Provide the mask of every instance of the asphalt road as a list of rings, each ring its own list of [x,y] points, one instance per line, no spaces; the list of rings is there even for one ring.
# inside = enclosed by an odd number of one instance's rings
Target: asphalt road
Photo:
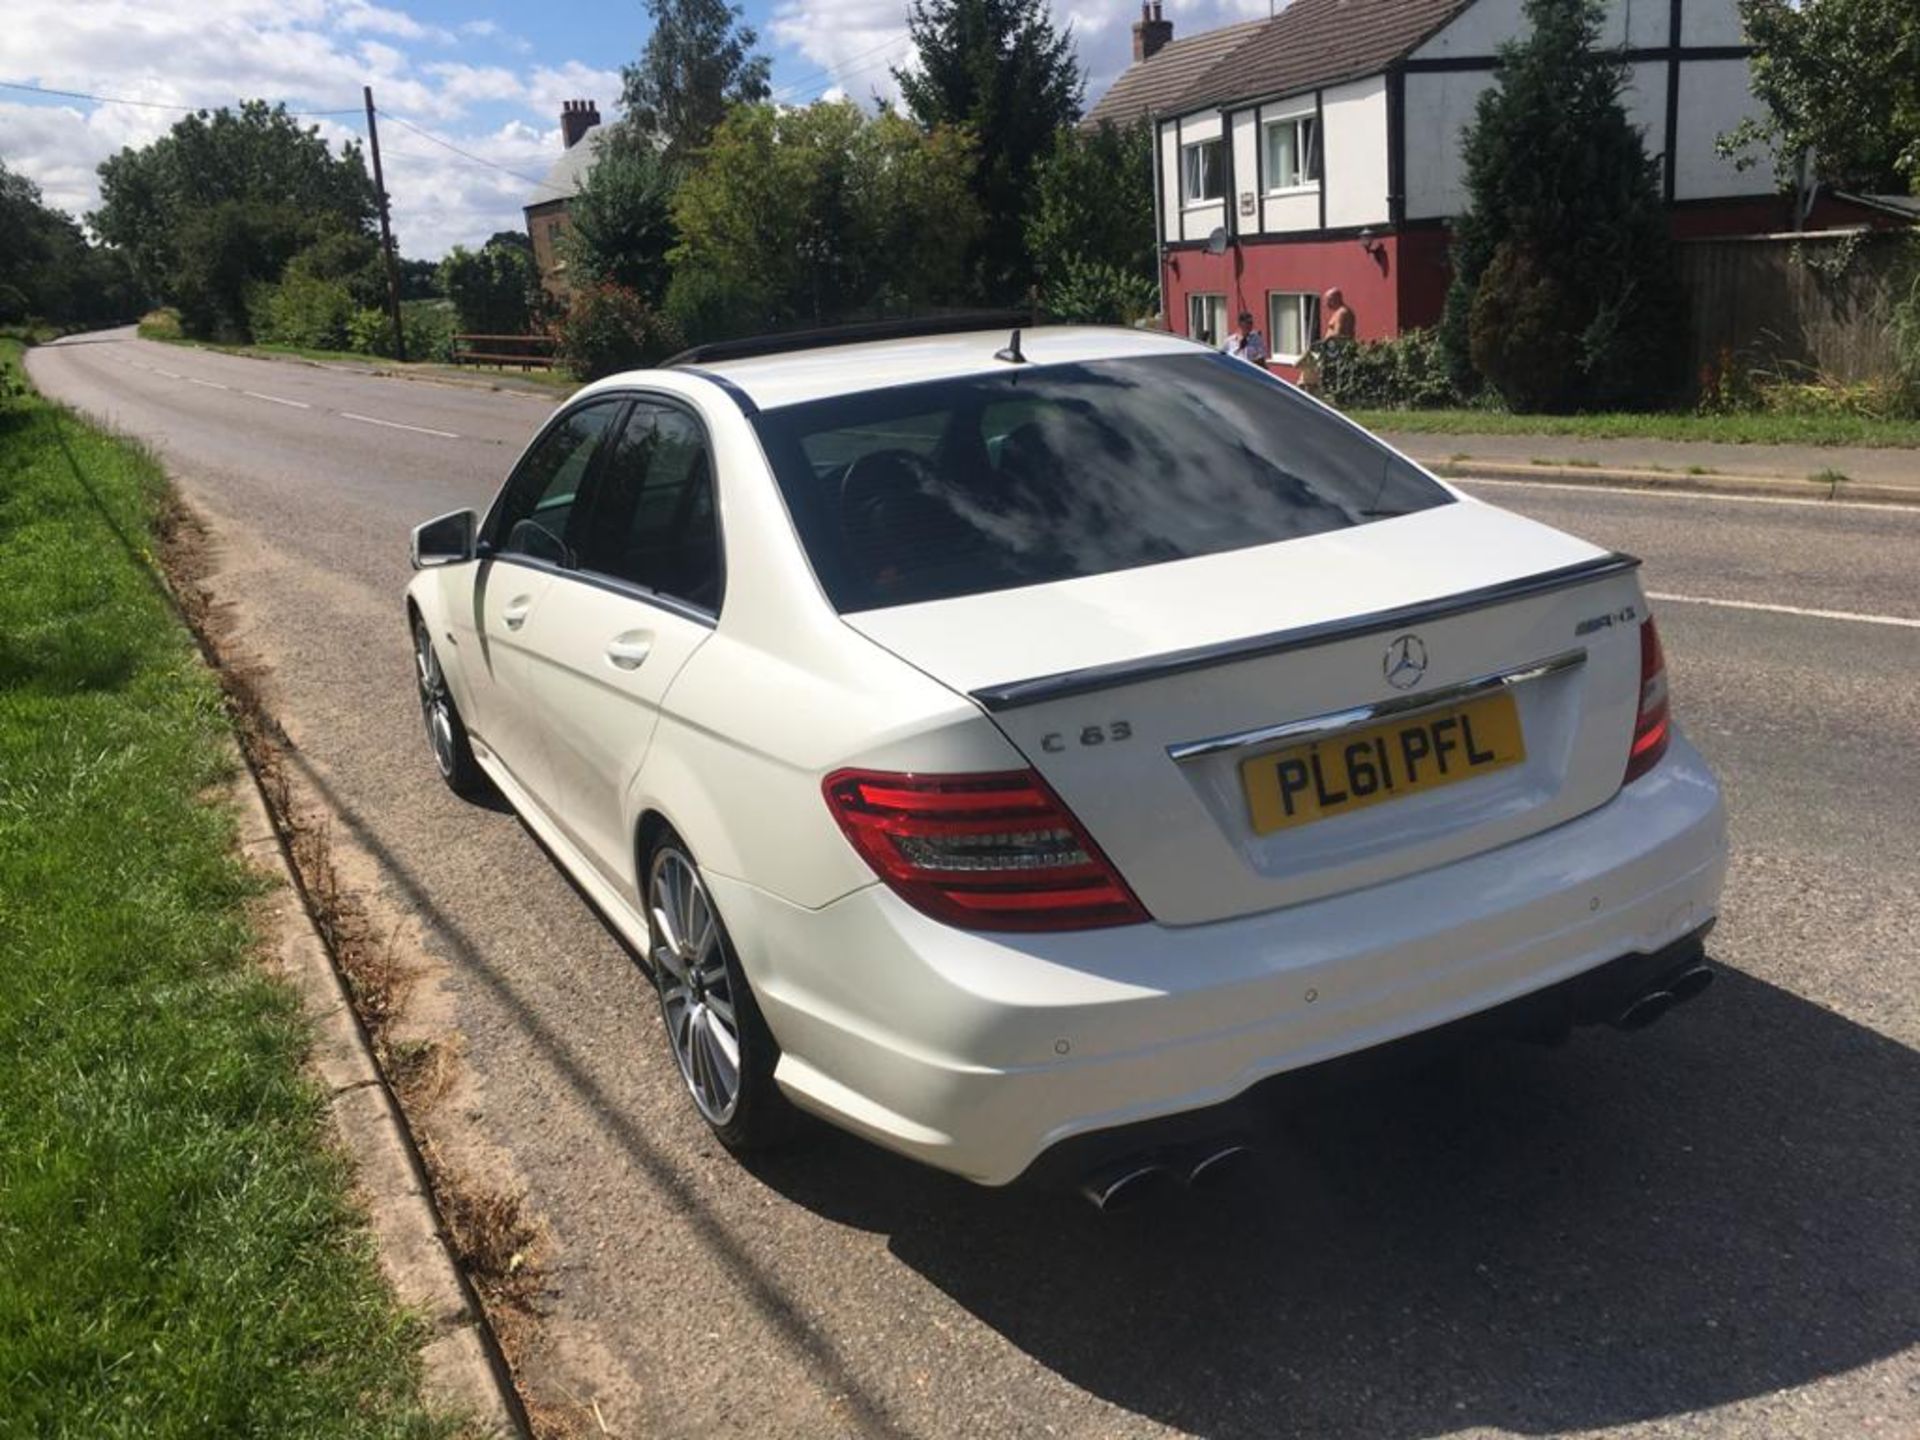
[[[399,600],[410,524],[487,498],[546,407],[541,400],[206,354],[116,337],[33,350],[29,368],[41,388],[154,443],[223,543],[218,587],[271,671],[270,696],[347,828],[382,859],[382,901],[421,920],[473,1075],[459,1118],[489,1139],[500,1173],[524,1184],[552,1234],[547,1315],[528,1354],[531,1389],[548,1406],[596,1404],[613,1434],[1210,1436],[1535,1434],[1920,1436],[1920,627],[1700,601],[1920,620],[1920,512],[1677,498],[1528,485],[1484,488],[1486,496],[1647,560],[1669,655],[1679,717],[1727,783],[1737,852],[1715,954],[1726,970],[1707,996],[1642,1034],[1584,1033],[1559,1050],[1503,1046],[1308,1105],[1277,1128],[1254,1176],[1232,1193],[1104,1220],[1068,1198],[978,1191],[834,1135],[745,1169],[708,1141],[682,1097],[643,981],[594,915],[512,816],[461,804],[440,787],[420,736]]]

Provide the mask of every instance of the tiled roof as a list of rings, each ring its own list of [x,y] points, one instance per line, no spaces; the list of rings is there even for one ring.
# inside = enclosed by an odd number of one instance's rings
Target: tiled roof
[[[1121,74],[1085,116],[1081,124],[1092,127],[1106,120],[1124,126],[1150,113],[1166,111],[1201,75],[1271,22],[1260,20],[1231,25],[1170,42],[1151,58],[1134,64]]]
[[[591,130],[565,150],[548,170],[539,185],[523,204],[525,208],[553,201],[571,199],[578,191],[597,158],[597,146],[600,136],[598,130]]]
[[[1259,31],[1199,76],[1168,108],[1171,112],[1189,112],[1236,100],[1294,93],[1382,72],[1467,8],[1474,0],[1295,0],[1275,18],[1260,24]]]

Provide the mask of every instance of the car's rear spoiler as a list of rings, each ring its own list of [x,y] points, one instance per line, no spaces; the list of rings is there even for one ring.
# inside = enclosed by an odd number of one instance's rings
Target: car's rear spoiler
[[[970,693],[988,711],[1002,711],[1242,660],[1264,657],[1450,617],[1632,571],[1641,564],[1638,558],[1618,551],[1564,567],[1440,598],[1293,629],[985,687]]]

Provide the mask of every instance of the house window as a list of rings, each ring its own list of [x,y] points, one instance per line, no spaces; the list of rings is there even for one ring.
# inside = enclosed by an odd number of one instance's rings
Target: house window
[[[1272,292],[1269,296],[1269,327],[1270,347],[1274,359],[1287,363],[1295,363],[1310,350],[1319,337],[1320,321],[1320,298],[1312,293]]]
[[[1220,201],[1224,195],[1224,142],[1218,138],[1187,145],[1182,149],[1182,201],[1186,206]]]
[[[1319,128],[1313,113],[1307,113],[1266,122],[1263,131],[1263,161],[1266,191],[1271,192],[1310,188],[1321,183],[1322,167]]]
[[[1189,337],[1207,344],[1217,346],[1223,341],[1226,333],[1226,297],[1222,294],[1195,293],[1188,296]]]

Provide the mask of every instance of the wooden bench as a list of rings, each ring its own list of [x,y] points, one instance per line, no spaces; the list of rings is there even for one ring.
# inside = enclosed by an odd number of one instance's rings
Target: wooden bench
[[[554,338],[548,335],[515,335],[455,334],[452,358],[454,365],[469,363],[478,365],[517,366],[523,369],[552,369],[556,364]]]

